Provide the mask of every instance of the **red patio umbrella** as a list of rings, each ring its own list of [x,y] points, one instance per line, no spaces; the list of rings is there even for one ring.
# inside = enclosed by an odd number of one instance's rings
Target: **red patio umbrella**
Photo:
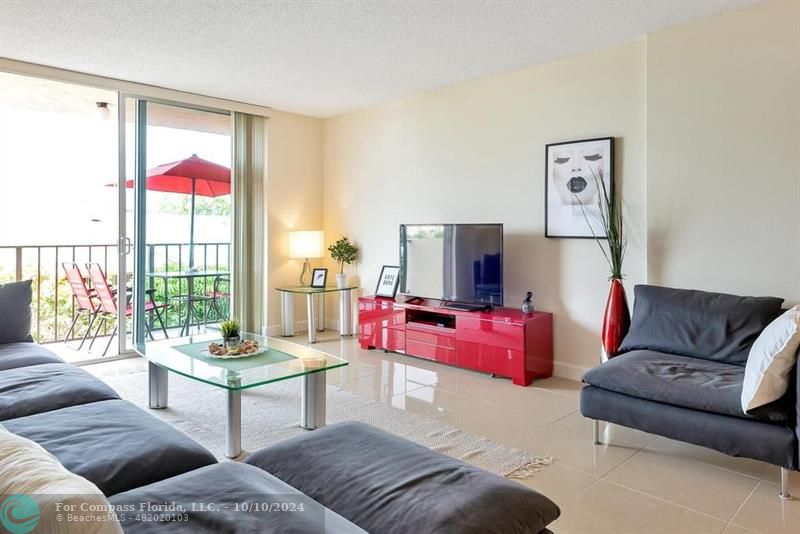
[[[231,193],[231,172],[229,168],[203,159],[194,154],[191,157],[174,162],[161,165],[148,170],[146,174],[146,189],[155,191],[191,194],[190,252],[189,266],[193,268],[193,257],[195,206],[195,199],[196,195],[211,197],[227,195]],[[127,188],[134,188],[134,180],[129,180],[125,182]]]

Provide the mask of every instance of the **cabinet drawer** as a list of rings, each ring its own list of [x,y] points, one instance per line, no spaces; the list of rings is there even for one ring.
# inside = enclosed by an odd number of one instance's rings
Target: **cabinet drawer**
[[[459,316],[456,323],[456,332],[457,340],[500,347],[513,350],[522,351],[524,347],[524,330],[523,325],[498,321],[491,321]]]
[[[406,354],[428,359],[443,363],[454,365],[456,364],[456,353],[455,349],[411,340],[406,340]]]
[[[468,342],[458,341],[457,346],[457,366],[484,372],[493,373],[502,376],[514,376],[514,369],[522,369],[524,365],[524,356],[522,352],[499,347]]]
[[[455,348],[455,337],[453,333],[438,333],[429,329],[419,329],[414,327],[412,322],[406,325],[406,341],[415,341],[452,349]]]

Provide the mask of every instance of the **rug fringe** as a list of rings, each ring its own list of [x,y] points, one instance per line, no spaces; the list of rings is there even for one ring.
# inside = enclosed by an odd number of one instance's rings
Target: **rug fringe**
[[[520,467],[505,475],[505,478],[514,479],[526,479],[533,476],[535,474],[543,467],[551,464],[553,460],[552,457],[546,456],[548,457],[539,457],[533,458]]]

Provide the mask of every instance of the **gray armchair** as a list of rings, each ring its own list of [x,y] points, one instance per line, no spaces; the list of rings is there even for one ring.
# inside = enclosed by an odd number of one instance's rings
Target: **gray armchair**
[[[789,498],[788,471],[799,468],[800,412],[796,405],[800,390],[795,366],[793,386],[782,399],[747,413],[743,412],[740,403],[746,363],[750,348],[761,331],[781,313],[782,299],[770,297],[747,297],[641,285],[635,287],[635,307],[630,331],[623,341],[619,355],[586,373],[582,380],[588,385],[581,392],[581,413],[595,422],[594,441],[599,442],[598,421],[605,421],[713,449],[727,454],[765,461],[781,468],[781,498]]]

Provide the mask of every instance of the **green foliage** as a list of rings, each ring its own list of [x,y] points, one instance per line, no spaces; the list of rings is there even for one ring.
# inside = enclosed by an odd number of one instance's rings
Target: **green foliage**
[[[221,321],[219,324],[220,331],[223,338],[227,338],[238,337],[240,334],[240,324],[238,320],[234,319]]]
[[[357,259],[358,252],[359,248],[345,236],[338,240],[327,248],[331,255],[332,259],[338,263],[339,263],[339,272],[343,273],[344,264],[350,264]]]
[[[595,235],[594,231],[582,203],[578,199],[582,213],[588,225],[610,268],[610,279],[623,280],[622,266],[627,246],[627,230],[625,229],[622,202],[618,195],[612,200],[603,178],[603,172],[601,168],[597,176],[592,169],[592,174],[599,192],[598,201],[598,207],[604,232],[602,236]],[[603,244],[602,238],[606,238],[606,245]]]

